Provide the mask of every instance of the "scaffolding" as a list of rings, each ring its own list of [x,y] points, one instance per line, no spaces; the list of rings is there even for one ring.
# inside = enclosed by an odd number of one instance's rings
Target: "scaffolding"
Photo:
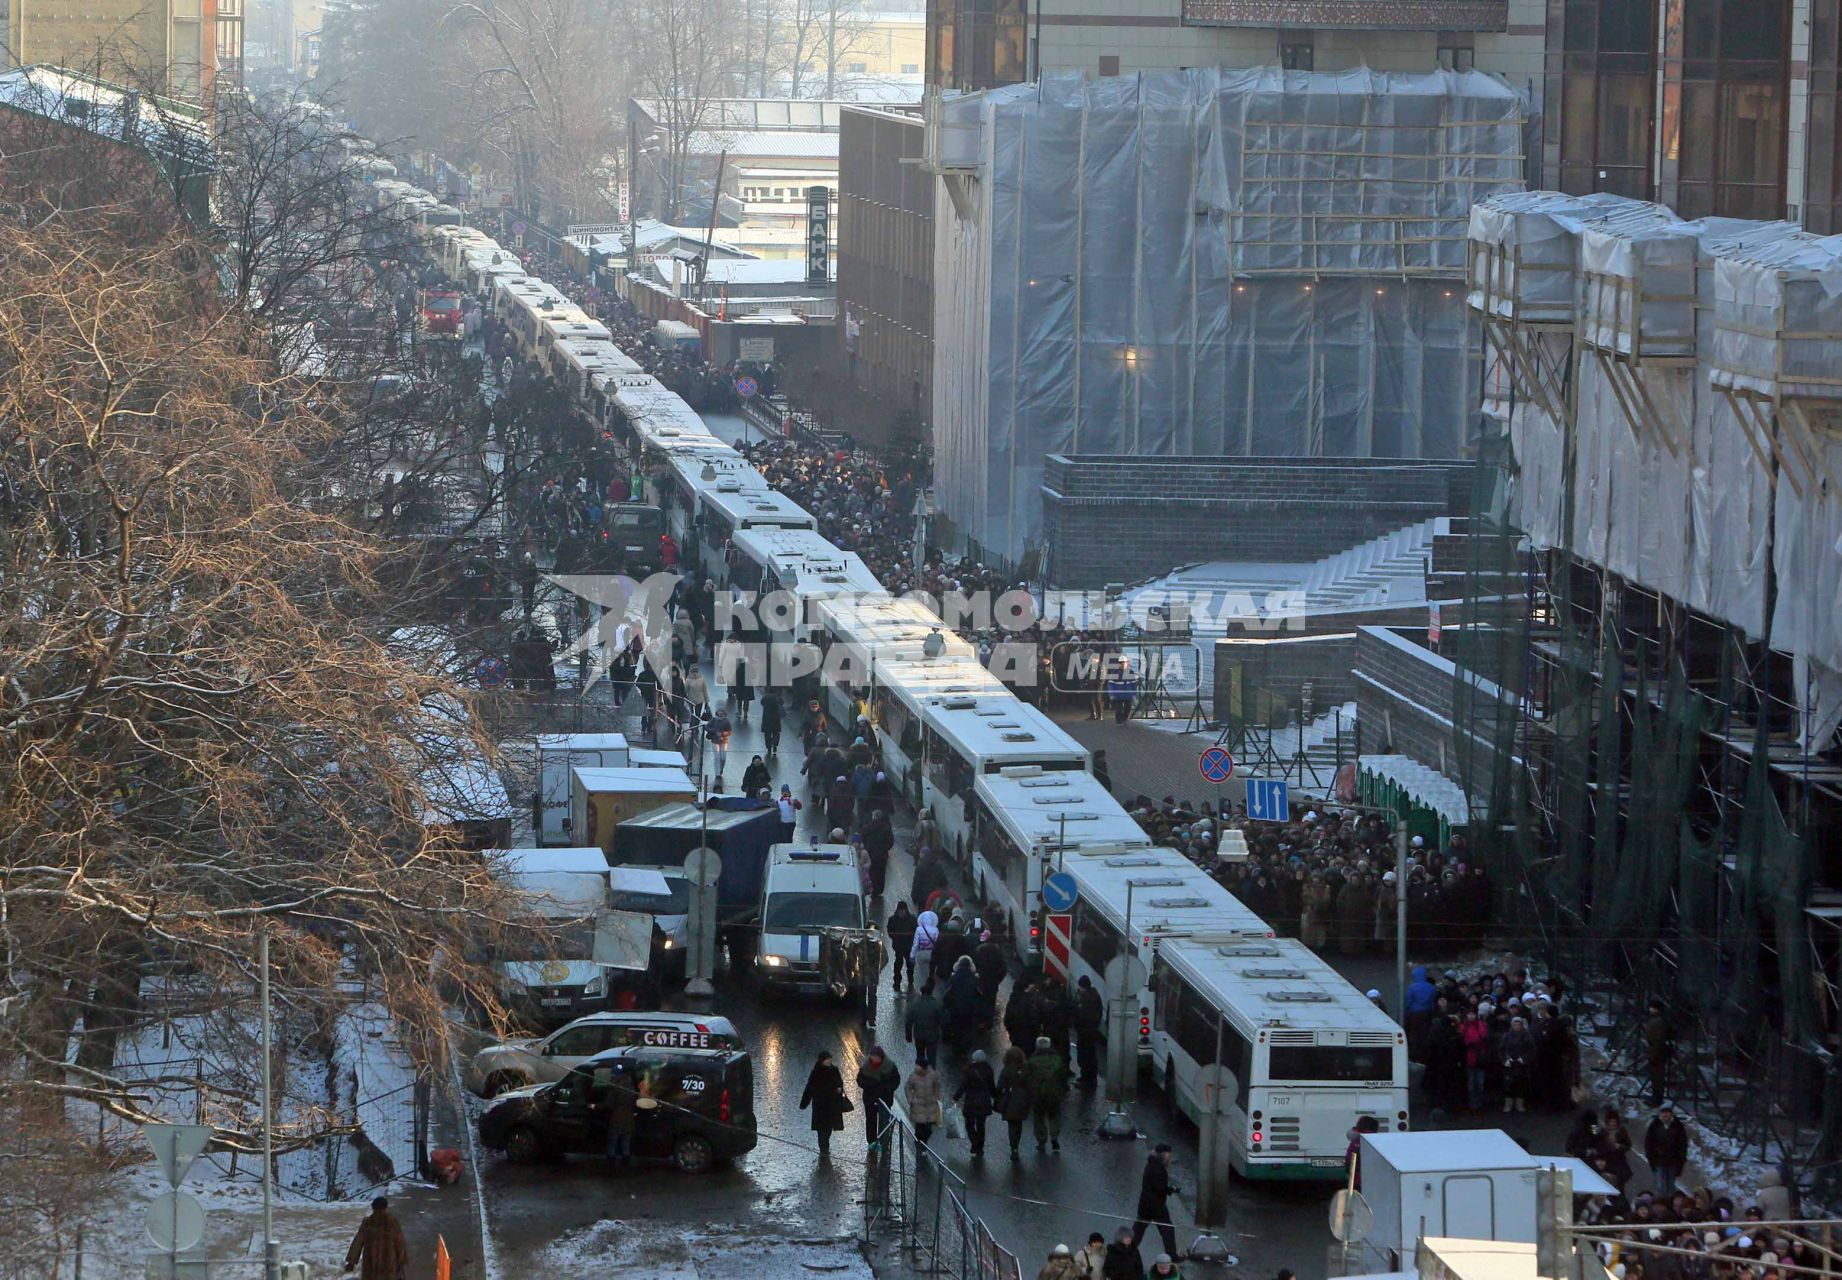
[[[1476,201],[1522,187],[1524,102],[1512,88],[1486,73],[1296,72],[1202,68],[1093,79],[1068,74],[943,101],[935,128],[943,149],[936,301],[961,321],[937,336],[934,396],[937,487],[943,508],[963,531],[1012,558],[1039,539],[1043,461],[1051,453],[1205,456],[1453,458],[1462,456],[1476,401],[1477,330],[1462,300],[1468,212]]]
[[[1485,320],[1487,414],[1456,629],[1470,634],[1460,685],[1480,674],[1514,692],[1522,714],[1494,725],[1469,726],[1463,687],[1454,687],[1453,722],[1471,727],[1457,781],[1487,809],[1470,824],[1499,892],[1499,917],[1528,916],[1526,939],[1590,1001],[1615,1071],[1647,1074],[1645,1026],[1652,1000],[1667,1009],[1678,1049],[1669,1076],[1672,1096],[1766,1162],[1786,1161],[1820,1195],[1842,1193],[1841,891],[1814,835],[1842,820],[1842,752],[1835,750],[1835,672],[1842,670],[1842,496],[1835,491],[1842,437],[1828,428],[1842,403],[1842,249],[1785,225],[1681,220],[1654,204],[1528,192],[1473,212],[1468,303]]]

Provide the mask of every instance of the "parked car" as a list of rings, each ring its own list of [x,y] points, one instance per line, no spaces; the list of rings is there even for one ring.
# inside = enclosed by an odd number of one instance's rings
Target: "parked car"
[[[742,1040],[729,1020],[721,1017],[669,1012],[622,1012],[595,1013],[575,1020],[548,1035],[510,1040],[481,1049],[469,1062],[462,1076],[467,1088],[478,1096],[492,1098],[508,1090],[557,1081],[578,1065],[607,1050],[632,1046],[699,1049],[742,1049]]]
[[[625,1088],[639,1094],[631,1150],[636,1159],[667,1159],[686,1173],[700,1173],[752,1150],[758,1138],[752,1104],[752,1063],[748,1053],[735,1049],[680,1049],[641,1045],[609,1050],[577,1065],[556,1082],[509,1091],[498,1098],[479,1119],[480,1144],[521,1163],[576,1154],[602,1155],[607,1147],[607,1107],[614,1087]]]

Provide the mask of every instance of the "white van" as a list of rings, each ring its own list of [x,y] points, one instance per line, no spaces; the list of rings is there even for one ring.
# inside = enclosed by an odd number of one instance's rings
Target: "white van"
[[[861,875],[852,846],[840,844],[778,844],[771,847],[760,907],[760,942],[756,962],[758,975],[768,990],[824,991],[819,965],[820,930],[829,927],[866,928],[866,912]]]
[[[486,854],[493,877],[522,896],[532,913],[555,923],[549,931],[556,952],[551,956],[501,954],[497,958],[506,997],[543,1025],[554,1025],[607,1007],[609,973],[592,959],[596,919],[609,909],[609,867],[600,848],[579,848],[515,849]]]
[[[536,819],[536,843],[541,846],[559,846],[571,843],[571,774],[575,766],[621,768],[630,765],[626,735],[618,733],[538,734],[536,741],[538,764],[538,799]]]

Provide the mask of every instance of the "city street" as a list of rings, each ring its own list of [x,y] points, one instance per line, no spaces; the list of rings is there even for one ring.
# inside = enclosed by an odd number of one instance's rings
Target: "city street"
[[[863,1227],[863,1111],[850,1115],[828,1166],[819,1165],[808,1118],[796,1106],[808,1072],[820,1050],[832,1051],[854,1098],[853,1074],[872,1045],[881,1043],[905,1076],[914,1060],[902,1031],[905,998],[892,996],[885,972],[874,1033],[864,1028],[854,1009],[824,998],[762,998],[750,975],[719,972],[715,1000],[700,1003],[673,991],[667,1007],[716,1012],[733,1020],[753,1056],[759,1145],[745,1160],[706,1176],[688,1176],[664,1164],[614,1176],[600,1159],[577,1157],[559,1165],[518,1166],[483,1152],[481,1174],[495,1253],[507,1274],[536,1273],[569,1257],[614,1260],[626,1237],[597,1227],[606,1222],[723,1223],[727,1232],[781,1249],[790,1240],[849,1240]],[[1107,1108],[1102,1092],[1070,1092],[1061,1152],[1037,1153],[1026,1132],[1022,1161],[1012,1164],[995,1138],[982,1165],[971,1161],[964,1142],[935,1135],[934,1146],[967,1187],[970,1209],[1031,1269],[1057,1242],[1080,1246],[1090,1231],[1112,1232],[1132,1220],[1142,1168],[1156,1141],[1175,1146],[1176,1221],[1182,1246],[1192,1239],[1197,1134],[1193,1124],[1174,1116],[1149,1081],[1130,1110],[1141,1137],[1136,1141],[1104,1141],[1094,1133]],[[1331,1186],[1242,1183],[1234,1185],[1222,1235],[1241,1275],[1276,1274],[1281,1267],[1321,1274],[1330,1244],[1325,1217]],[[1476,1123],[1503,1126],[1537,1150],[1559,1151],[1568,1120],[1566,1115],[1482,1116]],[[883,901],[870,904],[880,919],[904,895],[913,870],[909,814],[898,813],[896,848]],[[775,789],[784,781],[804,797],[797,719],[790,721],[779,759],[770,762]],[[729,753],[725,782],[731,791],[761,744],[758,723],[737,724]],[[1394,978],[1391,958],[1333,957],[1352,983],[1387,988]],[[1114,751],[1115,760],[1171,760],[1170,736],[1142,726],[1122,730],[1145,738],[1143,753]],[[957,1085],[961,1058],[944,1050],[945,1088]],[[995,1062],[1006,1043],[1000,1028],[981,1044]],[[712,429],[740,432],[739,419],[711,417]],[[1227,1274],[1225,1268],[1190,1263],[1187,1275]],[[801,838],[815,838],[810,807],[802,817]],[[637,699],[623,727],[637,736]],[[1147,1263],[1158,1252],[1154,1231],[1143,1248]]]

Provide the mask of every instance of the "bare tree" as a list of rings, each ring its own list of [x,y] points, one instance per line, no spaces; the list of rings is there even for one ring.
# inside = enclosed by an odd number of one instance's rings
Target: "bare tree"
[[[293,401],[245,313],[225,304],[213,255],[153,182],[118,175],[131,200],[73,205],[67,175],[116,153],[78,133],[72,160],[50,142],[0,175],[0,701],[0,1104],[31,1109],[55,1130],[71,1101],[144,1120],[162,1080],[126,1078],[114,1069],[116,1044],[152,1023],[150,986],[162,997],[156,1018],[212,1028],[231,1059],[205,1082],[223,1145],[250,1150],[255,935],[274,937],[279,1008],[317,1023],[342,1004],[341,984],[359,976],[399,1023],[414,1054],[432,1065],[446,1052],[444,1007],[459,998],[497,1014],[496,989],[481,952],[513,917],[482,862],[426,821],[431,771],[470,731],[465,696],[444,674],[419,668],[385,643],[390,609],[379,579],[387,548],[321,504],[326,456],[346,430],[338,406]],[[311,1141],[331,1119],[301,1108],[290,1142]]]
[[[694,136],[714,123],[714,104],[731,92],[747,56],[736,0],[639,0],[632,9],[636,44],[647,52],[634,71],[638,92],[650,101],[661,131],[656,141],[641,143],[657,147],[664,188],[664,219],[675,223],[683,214]]]

